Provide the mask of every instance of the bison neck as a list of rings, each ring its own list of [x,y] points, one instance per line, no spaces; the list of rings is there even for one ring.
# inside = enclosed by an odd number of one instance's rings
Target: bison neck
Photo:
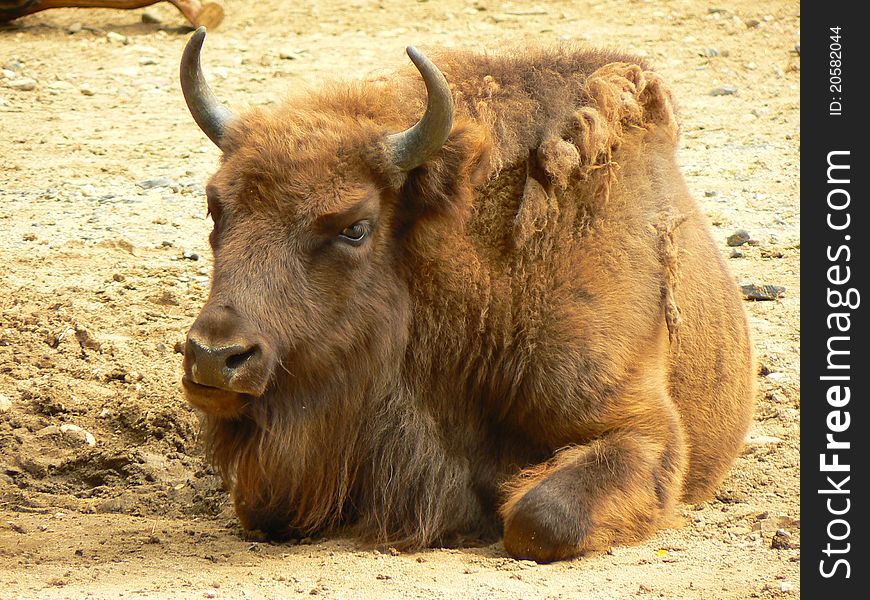
[[[350,531],[374,543],[387,543],[399,547],[420,547],[457,544],[475,539],[493,539],[500,531],[493,506],[484,506],[475,488],[474,475],[466,457],[448,451],[443,429],[414,396],[408,383],[397,378],[387,391],[366,390],[367,394],[353,398],[319,398],[303,406],[298,397],[285,404],[273,403],[267,414],[251,415],[232,421],[206,418],[206,436],[212,457],[232,491],[237,514],[246,529],[259,530],[277,538],[302,537],[334,531]]]

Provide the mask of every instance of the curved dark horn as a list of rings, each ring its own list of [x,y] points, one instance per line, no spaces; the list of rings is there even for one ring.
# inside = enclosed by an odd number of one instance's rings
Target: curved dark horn
[[[206,27],[199,27],[190,38],[183,52],[180,69],[180,77],[183,94],[189,109],[195,121],[205,134],[220,148],[222,138],[228,123],[235,118],[233,113],[219,102],[209,87],[202,73],[200,61],[200,53],[206,33]]]
[[[426,111],[420,121],[405,131],[388,136],[387,141],[391,148],[394,164],[404,171],[410,171],[424,162],[442,147],[452,128],[454,109],[453,97],[446,79],[439,69],[422,53],[410,45],[406,50],[408,55],[419,71],[426,85],[428,97]]]

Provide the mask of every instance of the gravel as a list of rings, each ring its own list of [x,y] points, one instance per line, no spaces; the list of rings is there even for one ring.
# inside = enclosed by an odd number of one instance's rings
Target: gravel
[[[19,78],[10,80],[6,84],[6,86],[12,89],[20,91],[31,91],[35,89],[37,83],[34,79],[28,78]]]
[[[729,236],[726,241],[727,245],[731,247],[738,247],[748,243],[752,239],[750,234],[747,230],[743,229],[739,229]]]
[[[714,96],[718,96],[733,95],[737,93],[738,89],[736,86],[730,85],[725,85],[712,89],[709,93],[709,95]]]
[[[744,284],[740,286],[744,299],[756,301],[770,301],[775,300],[784,296],[786,288],[782,286],[766,284]]]

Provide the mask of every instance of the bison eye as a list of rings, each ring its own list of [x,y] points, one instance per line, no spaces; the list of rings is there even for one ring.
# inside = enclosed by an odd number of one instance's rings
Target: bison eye
[[[342,230],[338,237],[342,241],[354,245],[360,245],[370,232],[371,228],[369,221],[365,220],[361,220]]]

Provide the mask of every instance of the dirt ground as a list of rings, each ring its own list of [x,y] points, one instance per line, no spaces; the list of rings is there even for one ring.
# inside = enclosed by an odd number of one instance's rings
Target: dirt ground
[[[176,68],[189,31],[170,6],[133,11],[63,9],[45,12],[0,28],[0,255],[0,598],[271,598],[313,595],[342,598],[764,598],[799,595],[799,305],[799,6],[797,2],[572,1],[531,3],[494,0],[251,2],[224,0],[227,17],[205,44],[204,65],[214,89],[235,108],[272,104],[293,86],[316,85],[325,78],[364,75],[405,65],[404,45],[474,47],[496,51],[505,43],[549,44],[562,41],[622,48],[648,58],[672,85],[679,103],[682,123],[681,165],[738,282],[785,286],[778,301],[746,302],[760,362],[757,414],[745,451],[713,500],[683,509],[684,527],[662,531],[644,543],[549,566],[509,559],[502,546],[409,553],[367,549],[348,539],[306,540],[296,545],[245,540],[219,482],[201,456],[197,417],[180,392],[181,356],[177,350],[207,294],[211,267],[203,183],[217,165],[219,152],[196,127],[183,103]],[[725,240],[738,229],[748,230],[754,242],[732,249]]]

